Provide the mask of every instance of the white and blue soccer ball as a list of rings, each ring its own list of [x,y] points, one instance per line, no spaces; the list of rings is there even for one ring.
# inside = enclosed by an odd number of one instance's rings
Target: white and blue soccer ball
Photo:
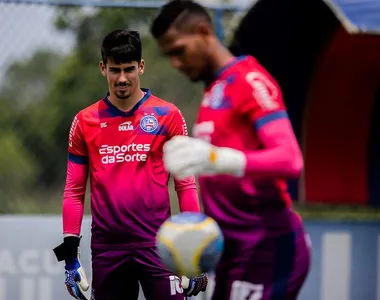
[[[212,272],[215,268],[221,257],[223,251],[224,243],[223,235],[217,223],[210,217],[202,213],[184,212],[173,216],[164,222],[157,233],[156,241],[161,260],[166,267],[175,274],[181,276],[194,277],[207,272]]]

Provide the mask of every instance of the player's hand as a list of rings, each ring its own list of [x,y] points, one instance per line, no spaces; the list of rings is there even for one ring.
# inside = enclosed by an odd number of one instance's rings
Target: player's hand
[[[207,287],[208,281],[208,277],[207,273],[204,273],[197,277],[189,278],[182,276],[182,284],[184,291],[184,293],[187,297],[196,296],[201,292],[205,292]]]
[[[89,284],[85,273],[83,268],[80,263],[79,246],[80,238],[75,236],[64,237],[64,242],[53,250],[59,262],[60,261],[65,260],[65,284],[67,289],[71,296],[76,299],[83,300],[88,300],[84,293],[89,289]]]
[[[77,299],[83,300],[87,300],[85,293],[89,288],[89,284],[86,275],[78,257],[77,259],[71,260],[66,261],[65,270],[65,276],[66,274],[65,283],[66,287],[71,296]]]
[[[166,142],[163,148],[163,158],[166,169],[180,179],[186,178],[190,176],[201,175],[228,174],[239,176],[243,175],[246,163],[246,158],[243,152],[230,148],[226,148],[216,147],[203,140],[184,136],[177,136]]]

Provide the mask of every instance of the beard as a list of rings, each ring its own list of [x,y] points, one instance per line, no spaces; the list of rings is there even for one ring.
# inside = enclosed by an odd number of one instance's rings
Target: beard
[[[125,90],[123,91],[116,91],[115,94],[117,98],[122,99],[126,99],[130,97],[131,93],[129,90]]]
[[[132,85],[131,84],[123,83],[119,83],[115,85],[115,94],[118,99],[123,99],[123,100],[128,98],[132,95],[133,91]]]
[[[210,68],[206,68],[206,69],[201,71],[197,73],[191,73],[185,74],[191,82],[195,83],[205,81],[207,81],[214,77],[214,75],[210,70]]]

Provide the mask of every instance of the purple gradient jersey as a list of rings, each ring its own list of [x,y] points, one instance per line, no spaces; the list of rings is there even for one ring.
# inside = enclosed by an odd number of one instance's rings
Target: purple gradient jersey
[[[155,246],[155,236],[159,227],[170,215],[170,204],[168,188],[169,175],[163,166],[162,149],[163,145],[167,140],[176,135],[187,135],[187,130],[185,121],[177,107],[152,95],[149,90],[145,90],[145,95],[132,110],[127,113],[121,111],[114,107],[106,97],[78,113],[73,123],[69,139],[69,161],[79,165],[88,163],[90,172],[91,205],[92,221],[92,238],[91,245],[93,249],[110,249],[128,246],[128,249],[151,247]],[[188,188],[194,188],[194,179],[180,181],[184,189]],[[67,220],[65,232],[76,232]]]
[[[282,299],[295,300],[308,272],[310,256],[301,219],[291,208],[291,200],[287,190],[286,179],[263,179],[246,176],[239,178],[227,175],[217,175],[215,176],[200,176],[199,183],[205,213],[217,221],[225,237],[225,250],[216,271],[216,282],[213,300],[240,299],[256,299],[263,300]],[[206,140],[215,146],[234,148],[243,152],[260,151],[263,147],[258,137],[257,130],[269,122],[287,116],[278,85],[253,57],[238,57],[218,73],[216,78],[206,89],[193,132],[194,136]]]
[[[256,125],[283,117],[285,109],[278,86],[253,57],[239,57],[224,69],[220,71],[216,79],[206,88],[203,100],[193,132],[196,137],[208,140],[214,145],[222,147],[229,147],[244,151],[260,150],[262,146],[255,131]],[[286,180],[263,180],[246,177],[223,176],[205,176],[199,178],[202,198],[204,205],[205,212],[216,220],[222,228],[227,238],[238,239],[251,239],[260,238],[261,232],[270,232],[274,234],[288,233],[301,224],[300,218],[291,211],[291,199],[288,193]],[[265,84],[270,97],[276,98],[276,105],[272,106],[259,103],[260,99],[255,94],[255,86],[260,87],[261,82]],[[257,235],[252,234],[252,228],[256,231]]]

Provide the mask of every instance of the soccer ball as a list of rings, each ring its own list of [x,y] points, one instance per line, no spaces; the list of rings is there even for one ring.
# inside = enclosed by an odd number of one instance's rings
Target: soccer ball
[[[156,240],[158,250],[161,260],[166,267],[175,274],[181,276],[193,277],[198,276],[202,273],[213,271],[219,261],[223,251],[224,239],[221,231],[217,223],[212,218],[201,213],[185,212],[173,216],[164,222],[157,233]]]

